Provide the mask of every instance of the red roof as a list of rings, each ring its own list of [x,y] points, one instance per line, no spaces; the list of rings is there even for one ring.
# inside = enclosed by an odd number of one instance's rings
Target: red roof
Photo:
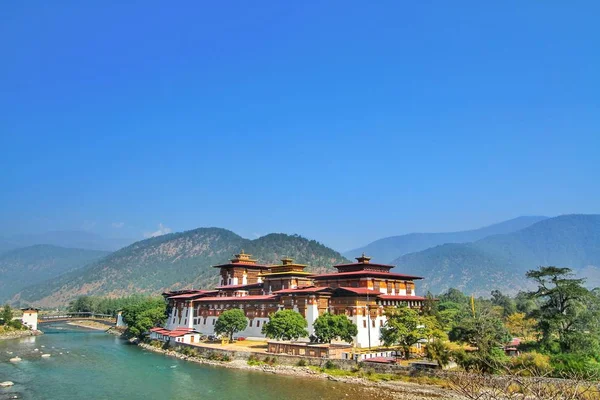
[[[384,294],[380,294],[378,299],[385,300],[390,300],[411,301],[422,301],[426,300],[426,298],[421,296],[405,295],[398,295]]]
[[[395,273],[360,270],[362,271],[342,272],[325,274],[313,275],[312,278],[315,279],[340,278],[351,276],[369,276],[387,278],[393,278],[409,280],[424,279],[421,277],[408,275]]]
[[[245,301],[254,300],[258,301],[265,300],[275,300],[279,296],[271,295],[247,295],[249,296],[229,297],[207,297],[201,298],[196,301],[200,302],[223,301]]]
[[[191,328],[185,327],[179,327],[173,330],[170,330],[163,328],[160,327],[150,328],[150,332],[155,332],[166,336],[173,337],[179,337],[189,333],[200,333],[195,330]]]
[[[396,362],[397,361],[393,358],[379,357],[374,357],[372,358],[363,359],[362,361],[365,362],[382,363],[387,364],[395,364]]]
[[[365,288],[345,287],[339,287],[338,289],[349,291],[356,294],[367,295],[372,295],[377,296],[381,294],[381,293],[371,289]]]
[[[301,293],[312,293],[322,291],[328,291],[332,290],[331,288],[327,287],[317,287],[311,286],[313,287],[305,287],[297,288],[285,289],[273,292],[276,294],[282,294]]]
[[[170,299],[189,299],[204,295],[216,293],[218,291],[216,290],[200,290],[192,293],[188,293],[171,296],[167,297]]]
[[[217,265],[214,265],[213,268],[234,267],[244,267],[250,269],[270,269],[271,267],[272,266],[261,264],[257,264],[250,262],[245,262],[242,261],[234,263],[229,263]]]
[[[255,283],[251,284],[229,285],[216,287],[216,289],[222,290],[235,289],[249,288],[256,287],[260,287],[264,284],[260,283]]]

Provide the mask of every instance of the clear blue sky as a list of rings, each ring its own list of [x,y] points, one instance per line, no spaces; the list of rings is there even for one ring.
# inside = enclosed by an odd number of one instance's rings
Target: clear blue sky
[[[36,1],[5,3],[0,14],[0,234],[84,228],[111,237],[141,237],[162,227],[177,231],[203,226],[222,226],[250,238],[271,232],[299,233],[344,251],[381,237],[415,231],[446,231],[477,227],[517,216],[600,213],[600,1],[429,1],[407,2],[290,1],[190,2],[180,5],[145,0],[128,2]]]

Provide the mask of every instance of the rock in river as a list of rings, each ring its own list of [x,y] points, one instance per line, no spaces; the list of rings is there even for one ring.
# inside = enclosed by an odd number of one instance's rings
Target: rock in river
[[[3,381],[5,382],[0,382],[0,387],[7,387],[12,386],[15,384],[11,381]]]
[[[12,362],[18,362],[22,360],[21,358],[17,356],[17,357],[10,358],[9,361]]]

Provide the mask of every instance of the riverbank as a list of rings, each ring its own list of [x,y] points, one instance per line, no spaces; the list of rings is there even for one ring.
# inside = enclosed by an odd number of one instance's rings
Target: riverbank
[[[15,339],[24,337],[41,335],[44,334],[40,331],[26,330],[16,330],[12,331],[4,331],[0,332],[0,340]]]
[[[378,399],[419,400],[434,399],[456,399],[460,398],[449,390],[431,384],[427,385],[400,380],[382,380],[389,377],[382,374],[375,374],[368,378],[346,374],[342,375],[336,374],[334,370],[329,373],[325,370],[313,367],[281,365],[272,365],[265,363],[251,365],[245,360],[226,361],[190,356],[168,349],[158,348],[146,343],[139,343],[138,346],[146,350],[200,364],[236,369],[248,370],[274,374],[328,380],[346,384],[360,386],[365,390],[369,391],[369,398]],[[401,377],[409,379],[411,377]]]
[[[86,328],[105,331],[109,330],[111,327],[105,324],[100,323],[95,321],[87,320],[74,320],[76,321],[71,321],[67,323],[68,325]]]

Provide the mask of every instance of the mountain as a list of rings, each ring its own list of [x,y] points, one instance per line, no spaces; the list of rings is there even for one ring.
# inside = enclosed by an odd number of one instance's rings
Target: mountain
[[[358,254],[365,253],[381,262],[389,262],[405,254],[419,251],[447,243],[465,243],[475,241],[492,235],[508,233],[522,229],[548,218],[541,216],[523,216],[474,230],[442,233],[413,233],[380,239],[360,248],[344,252],[343,255],[350,258]]]
[[[271,234],[252,240],[246,239],[230,231],[219,228],[200,228],[191,231],[169,234],[140,241],[113,253],[86,268],[72,272],[46,282],[26,288],[14,297],[13,301],[48,306],[63,305],[78,295],[100,295],[119,296],[137,293],[158,294],[167,289],[198,288],[210,288],[217,283],[217,271],[210,266],[225,262],[241,250],[251,254],[261,263],[279,263],[282,257],[287,256],[294,258],[297,262],[309,265],[308,271],[323,271],[335,264],[347,261],[337,252],[313,240],[309,240],[297,235]]]
[[[531,285],[525,278],[526,271],[548,265],[572,268],[578,275],[586,277],[590,286],[600,283],[600,215],[565,215],[557,217],[545,219],[526,228],[510,233],[490,236],[472,243],[455,244],[445,244],[421,251],[404,255],[391,262],[398,270],[426,277],[419,286],[421,294],[428,290],[438,294],[452,287],[478,295],[489,295],[491,290],[499,289],[508,293],[514,293]]]
[[[114,251],[133,243],[135,239],[119,238],[106,238],[97,234],[85,231],[67,231],[51,231],[39,234],[24,234],[7,237],[0,239],[0,250],[1,252],[3,243],[10,248],[14,248],[30,246],[38,244],[46,244],[63,247],[107,251]]]
[[[38,283],[58,276],[66,272],[80,268],[109,254],[109,252],[59,247],[50,245],[37,245],[8,251],[0,255],[0,301],[10,298],[21,289],[26,286]]]

